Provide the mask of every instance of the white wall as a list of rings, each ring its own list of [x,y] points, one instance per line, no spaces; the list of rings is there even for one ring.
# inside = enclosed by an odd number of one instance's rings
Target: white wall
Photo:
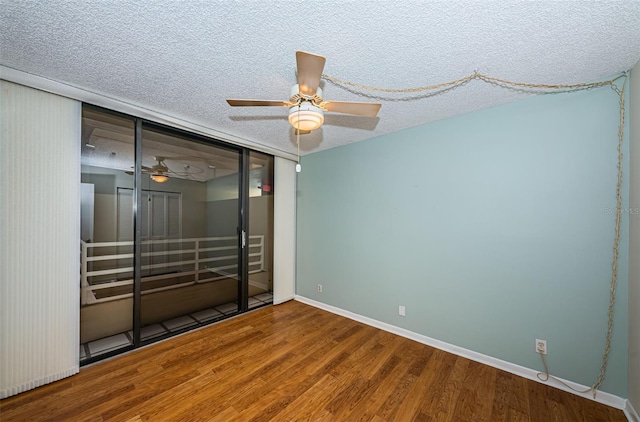
[[[630,138],[630,203],[629,207],[630,213],[629,222],[630,226],[629,265],[629,370],[628,377],[629,381],[628,394],[629,400],[636,412],[640,412],[640,60],[632,70],[630,85],[629,106]]]
[[[81,106],[79,102],[2,80],[1,86],[0,191],[0,399],[78,373],[79,317],[80,162]]]
[[[273,276],[274,282],[274,304],[279,304],[294,298],[295,293],[296,241],[296,181],[295,162],[279,157],[275,157],[274,180],[275,187],[274,196],[274,272]]]

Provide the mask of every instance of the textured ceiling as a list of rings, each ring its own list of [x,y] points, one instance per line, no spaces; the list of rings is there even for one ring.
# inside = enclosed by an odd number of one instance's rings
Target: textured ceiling
[[[295,81],[295,50],[303,50],[323,55],[328,59],[323,73],[359,84],[398,89],[437,84],[478,72],[515,81],[542,83],[570,83],[594,81],[629,69],[640,59],[640,1],[548,1],[526,2],[502,1],[398,1],[394,2],[326,0],[321,2],[277,1],[163,1],[151,0],[43,1],[3,0],[0,9],[0,65],[81,88],[279,150],[296,153],[296,138],[287,120],[287,109],[278,107],[231,108],[225,98],[250,98],[286,100]],[[391,94],[375,98],[383,104],[376,119],[327,113],[324,127],[300,138],[302,154],[354,142],[521,98],[521,94],[475,80],[457,89],[431,97]],[[323,80],[324,100],[368,101],[371,92],[350,90]]]

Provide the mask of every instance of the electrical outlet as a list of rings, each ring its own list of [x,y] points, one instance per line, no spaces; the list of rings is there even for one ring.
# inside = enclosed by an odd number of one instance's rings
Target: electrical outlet
[[[536,353],[539,353],[545,355],[547,354],[547,341],[545,340],[536,339],[535,342],[535,349]]]
[[[317,286],[317,290],[318,292],[322,292],[323,291],[323,287],[322,284],[318,284]]]
[[[405,312],[405,306],[401,305],[399,305],[399,315],[404,317],[406,313]]]

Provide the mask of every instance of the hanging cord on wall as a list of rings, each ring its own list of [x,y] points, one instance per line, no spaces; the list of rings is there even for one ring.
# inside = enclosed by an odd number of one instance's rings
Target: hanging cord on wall
[[[625,89],[628,76],[626,72],[610,80],[590,83],[568,84],[537,84],[516,82],[484,75],[477,71],[472,74],[456,80],[434,85],[413,88],[397,89],[382,88],[354,83],[323,74],[323,78],[335,84],[363,90],[390,93],[398,93],[443,92],[455,89],[477,79],[500,87],[525,93],[544,94],[550,94],[566,92],[573,92],[609,86],[615,91],[619,98],[619,117],[617,151],[616,215],[613,248],[612,269],[609,295],[608,320],[605,344],[599,375],[593,385],[584,391],[576,389],[554,376],[550,375],[544,355],[540,353],[545,372],[536,375],[542,381],[553,379],[574,391],[581,393],[592,392],[594,399],[605,377],[611,345],[611,340],[614,322],[614,313],[616,298],[617,274],[622,206],[623,160],[623,150],[625,111]],[[617,87],[616,82],[623,79],[622,88]]]
[[[612,270],[612,275],[610,289],[610,303],[608,313],[608,328],[606,336],[605,348],[600,373],[597,380],[592,387],[594,398],[598,389],[605,378],[608,358],[610,350],[611,340],[614,322],[614,311],[616,296],[617,274],[617,269],[619,250],[620,231],[622,208],[623,156],[624,123],[625,119],[625,99],[626,75],[621,89],[612,83],[611,88],[619,95],[619,115],[618,144],[617,148],[618,154],[616,197],[617,203],[616,210],[615,233],[613,249]]]
[[[614,313],[616,297],[617,275],[617,266],[618,262],[621,219],[622,210],[623,156],[622,150],[624,137],[625,105],[625,88],[627,79],[625,73],[622,88],[619,88],[614,82],[615,80],[610,81],[610,87],[615,91],[619,98],[619,123],[618,127],[617,158],[616,209],[615,230],[613,248],[612,269],[609,296],[608,321],[605,339],[605,344],[600,371],[595,383],[589,388],[585,390],[576,389],[556,377],[550,375],[545,357],[541,352],[540,356],[545,370],[544,374],[538,372],[537,377],[544,382],[551,378],[574,391],[581,393],[585,393],[592,392],[595,399],[597,392],[605,377],[611,345],[611,341],[614,322]]]
[[[598,387],[594,388],[595,384],[591,387],[583,390],[576,389],[567,383],[560,379],[551,375],[550,375],[549,371],[544,354],[540,353],[541,358],[544,368],[545,372],[536,374],[537,378],[544,382],[549,381],[547,380],[552,379],[570,389],[576,392],[581,393],[587,393],[593,391],[594,399],[596,392]],[[609,354],[606,350],[604,354]],[[598,382],[596,380],[596,385]]]
[[[605,377],[608,360],[611,344],[611,340],[614,322],[614,312],[616,297],[617,275],[617,267],[619,252],[619,245],[622,207],[623,159],[623,153],[622,149],[624,137],[625,105],[625,98],[626,74],[623,83],[622,88],[618,88],[615,83],[611,82],[610,87],[616,92],[619,97],[619,122],[618,131],[617,156],[618,160],[617,167],[616,202],[616,210],[615,229],[613,249],[612,270],[610,289],[610,299],[608,311],[608,321],[605,345],[600,372],[595,382],[590,388],[583,390],[576,389],[556,377],[550,375],[544,354],[540,354],[543,365],[545,370],[544,374],[538,372],[537,376],[540,380],[545,381],[552,379],[576,392],[583,393],[592,392],[595,399],[598,390]]]

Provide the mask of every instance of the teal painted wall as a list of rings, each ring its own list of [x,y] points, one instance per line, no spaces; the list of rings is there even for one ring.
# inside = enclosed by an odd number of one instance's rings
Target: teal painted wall
[[[553,375],[591,386],[599,373],[606,332],[615,214],[618,113],[618,97],[609,87],[579,93],[538,96],[365,141],[304,156],[298,180],[297,225],[297,294],[493,357],[542,371],[539,355],[534,352],[534,338],[548,340],[548,362]],[[614,335],[607,376],[601,390],[627,397],[628,340],[628,215],[623,216]],[[406,305],[406,317],[398,317],[398,305]],[[318,283],[323,284],[323,293],[315,291]],[[625,207],[628,190],[625,178]]]

